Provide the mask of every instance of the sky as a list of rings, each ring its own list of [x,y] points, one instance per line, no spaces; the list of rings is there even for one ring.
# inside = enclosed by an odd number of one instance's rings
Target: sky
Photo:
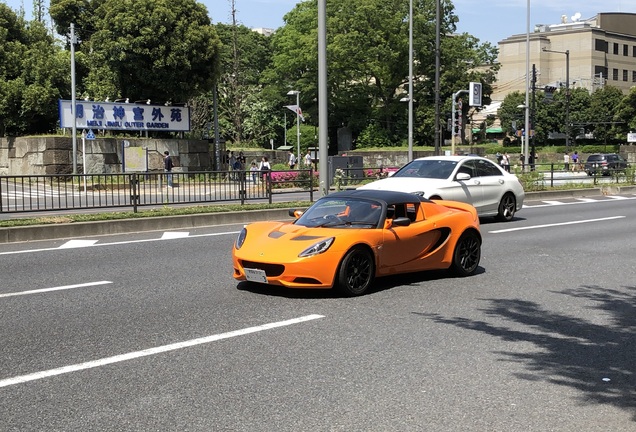
[[[460,19],[456,30],[460,33],[468,33],[478,38],[482,42],[489,42],[496,46],[498,42],[513,34],[526,34],[527,26],[528,0],[490,0],[486,2],[479,0],[454,0],[455,13]],[[600,12],[623,12],[636,13],[636,0],[530,0],[530,32],[538,24],[560,24],[562,14],[567,16],[568,21],[577,14],[583,19],[590,18]],[[235,0],[238,22],[250,28],[278,28],[284,24],[283,19],[284,15],[293,9],[298,0]],[[197,0],[207,7],[213,23],[231,23],[231,0]],[[1,0],[17,11],[23,4],[28,18],[32,9],[33,0]]]

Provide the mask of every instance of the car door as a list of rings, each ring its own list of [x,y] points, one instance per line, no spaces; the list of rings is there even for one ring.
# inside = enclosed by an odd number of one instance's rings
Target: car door
[[[460,163],[448,187],[444,189],[442,198],[445,200],[451,200],[469,203],[476,207],[483,201],[483,194],[481,182],[477,174],[477,169],[476,165],[478,161],[473,159],[469,159]],[[466,174],[470,175],[470,179],[466,180],[457,179],[459,174]]]
[[[433,223],[424,219],[422,210],[416,205],[411,203],[406,205],[402,204],[395,205],[394,209],[390,209],[392,218],[407,216],[412,220],[409,226],[394,226],[384,230],[384,241],[379,253],[378,271],[380,275],[421,270],[420,257],[436,243],[440,235],[434,228]]]
[[[476,174],[482,188],[482,198],[478,206],[475,206],[480,214],[491,213],[497,212],[498,207],[505,188],[505,173],[491,161],[485,160],[476,160]]]

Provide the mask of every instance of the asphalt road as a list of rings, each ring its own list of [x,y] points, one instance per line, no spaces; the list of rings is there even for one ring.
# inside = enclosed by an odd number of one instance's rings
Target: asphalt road
[[[632,431],[636,429],[636,310],[633,255],[636,245],[636,194],[611,197],[567,198],[547,202],[533,201],[510,224],[483,220],[483,257],[478,275],[456,279],[441,271],[380,279],[371,294],[356,298],[342,298],[329,291],[298,291],[266,288],[249,290],[231,278],[230,248],[240,225],[177,231],[0,245],[0,335],[0,431],[577,431]]]

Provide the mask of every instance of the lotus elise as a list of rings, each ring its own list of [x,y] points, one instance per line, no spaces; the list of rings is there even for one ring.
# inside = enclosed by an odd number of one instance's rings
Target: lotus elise
[[[475,272],[480,262],[482,241],[478,216],[474,207],[465,203],[450,201],[434,202],[416,194],[390,191],[366,190],[350,190],[330,194],[321,198],[306,210],[289,210],[290,215],[296,218],[291,222],[269,221],[248,224],[240,232],[233,247],[233,277],[237,280],[294,288],[338,288],[343,294],[351,296],[363,294],[370,288],[376,277],[438,269],[449,269],[459,276],[468,276]]]

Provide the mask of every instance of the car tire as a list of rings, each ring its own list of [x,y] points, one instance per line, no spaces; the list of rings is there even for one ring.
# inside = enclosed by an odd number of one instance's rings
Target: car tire
[[[337,275],[337,286],[340,292],[348,296],[355,296],[363,294],[369,288],[373,281],[375,274],[375,265],[374,258],[369,250],[361,246],[357,246],[348,251],[345,255],[340,264]]]
[[[512,193],[508,192],[502,198],[499,204],[498,211],[496,218],[501,221],[508,221],[512,220],[515,214],[516,210],[516,198]]]
[[[459,276],[468,276],[474,273],[479,265],[481,254],[481,240],[478,234],[474,231],[468,231],[462,234],[455,247],[451,268],[453,272]]]

